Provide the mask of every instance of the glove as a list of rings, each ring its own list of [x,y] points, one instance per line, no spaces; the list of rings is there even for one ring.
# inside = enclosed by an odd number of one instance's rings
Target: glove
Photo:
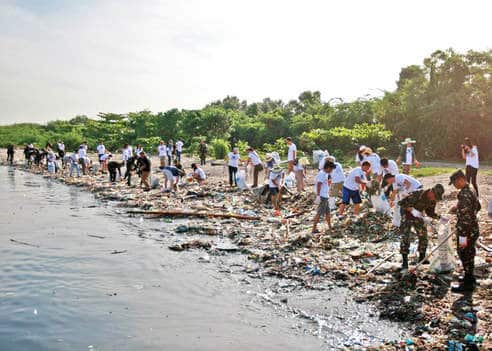
[[[431,225],[431,219],[428,217],[422,217],[423,222],[427,225]]]
[[[449,222],[449,218],[444,216],[441,216],[440,219],[439,223],[444,225],[448,223]]]
[[[320,196],[317,196],[315,202],[315,204],[320,204],[321,200]]]
[[[412,216],[416,218],[422,218],[422,213],[415,209],[412,209],[411,212]]]

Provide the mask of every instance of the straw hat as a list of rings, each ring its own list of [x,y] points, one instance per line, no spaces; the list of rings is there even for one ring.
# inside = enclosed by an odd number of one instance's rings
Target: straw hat
[[[412,138],[406,138],[401,144],[416,143],[416,141],[411,139]]]
[[[277,165],[273,167],[271,171],[273,173],[279,173],[283,171],[283,169],[279,166]]]
[[[265,155],[265,161],[268,162],[272,161],[273,159],[272,155],[268,153]]]
[[[373,153],[372,149],[369,147],[365,147],[364,152],[363,150],[363,154],[367,154],[368,155]]]

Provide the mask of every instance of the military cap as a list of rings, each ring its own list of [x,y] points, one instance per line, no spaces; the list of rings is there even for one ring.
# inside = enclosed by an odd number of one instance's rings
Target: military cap
[[[462,170],[457,170],[450,176],[450,180],[449,185],[453,184],[455,180],[457,180],[459,178],[466,178],[466,177]]]

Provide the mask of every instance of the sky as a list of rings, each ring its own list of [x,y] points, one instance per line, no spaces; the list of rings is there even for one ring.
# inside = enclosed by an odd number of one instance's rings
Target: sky
[[[383,90],[394,90],[400,69],[411,64],[421,64],[424,58],[437,49],[453,48],[459,51],[492,49],[491,0],[372,0],[139,0],[0,0],[0,124],[68,119],[83,114],[93,117],[99,112],[123,113],[148,109],[155,112],[175,108],[200,108],[212,101],[231,95],[253,102],[268,97],[286,101],[296,98],[304,90],[319,90],[325,102],[334,96],[349,100],[366,95],[379,96]]]

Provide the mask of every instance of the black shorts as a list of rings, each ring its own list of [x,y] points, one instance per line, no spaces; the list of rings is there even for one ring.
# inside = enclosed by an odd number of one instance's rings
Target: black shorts
[[[275,187],[269,187],[270,196],[271,195],[275,196],[279,193],[279,189]]]

